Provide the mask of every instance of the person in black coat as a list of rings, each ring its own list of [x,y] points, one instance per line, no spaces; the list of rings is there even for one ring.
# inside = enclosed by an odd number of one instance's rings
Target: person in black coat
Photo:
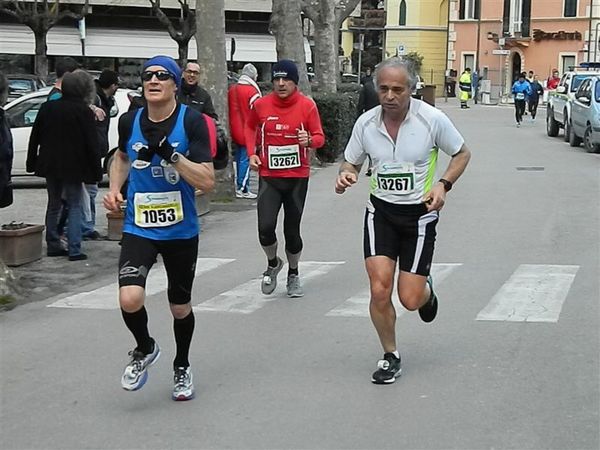
[[[12,204],[13,199],[12,195],[11,174],[13,159],[13,142],[9,124],[3,107],[6,102],[8,94],[8,80],[4,74],[0,73],[0,208],[6,207]]]
[[[85,191],[82,183],[95,183],[101,180],[102,174],[100,151],[94,113],[89,106],[93,101],[95,92],[93,80],[88,73],[79,70],[65,75],[62,82],[62,98],[44,103],[39,111],[31,133],[26,164],[26,170],[46,179],[48,202],[46,213],[46,239],[48,256],[68,256],[71,261],[87,259],[86,255],[81,252],[82,200]],[[57,225],[61,207],[61,198],[63,192],[69,205],[67,232],[68,250],[63,249],[57,229]]]
[[[211,117],[217,121],[219,119],[214,107],[210,94],[198,84],[198,78],[200,74],[200,68],[199,64],[192,62],[188,62],[183,72],[182,81],[177,94],[177,100],[181,103],[185,104],[194,109]]]

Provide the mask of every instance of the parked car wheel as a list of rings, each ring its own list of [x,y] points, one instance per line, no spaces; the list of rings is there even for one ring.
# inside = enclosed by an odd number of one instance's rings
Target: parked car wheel
[[[551,137],[555,137],[558,136],[559,130],[559,126],[555,119],[554,118],[552,109],[548,109],[547,114],[546,125],[547,131],[547,135]]]
[[[564,134],[563,138],[565,142],[569,142],[570,144],[570,134],[571,136],[570,130],[571,128],[568,115],[566,111],[565,111],[563,115],[564,119],[564,124],[563,126],[564,130]]]
[[[600,153],[600,145],[598,144],[593,143],[592,138],[592,132],[591,125],[587,125],[583,140],[586,151],[593,153]]]
[[[567,126],[567,124],[565,124],[565,131],[566,133],[568,129],[568,141],[570,146],[573,147],[578,147],[581,143],[581,138],[577,136],[572,126]]]

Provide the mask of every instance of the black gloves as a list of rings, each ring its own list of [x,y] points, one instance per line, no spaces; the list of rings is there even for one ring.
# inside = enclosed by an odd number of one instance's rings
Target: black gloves
[[[154,151],[153,151],[149,148],[145,146],[138,151],[138,155],[137,159],[142,161],[151,162],[152,159],[155,153]]]
[[[156,154],[163,158],[166,162],[171,163],[171,158],[174,152],[174,150],[167,140],[166,136],[162,138],[162,139],[154,150]]]
[[[170,163],[171,161],[171,157],[174,151],[173,147],[169,143],[163,131],[158,129],[151,129],[147,130],[144,130],[144,135],[148,141],[148,149],[152,155],[157,154],[167,162]],[[140,149],[140,155],[137,157],[142,160],[141,155],[142,151]],[[150,161],[151,158],[146,161]]]

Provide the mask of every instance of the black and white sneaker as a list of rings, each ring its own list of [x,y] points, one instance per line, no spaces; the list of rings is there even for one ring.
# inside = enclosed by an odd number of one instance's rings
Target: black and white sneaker
[[[377,367],[378,369],[373,374],[371,380],[374,384],[390,384],[395,382],[397,376],[400,376],[401,372],[401,358],[397,358],[393,353],[385,353],[383,359],[378,361]]]
[[[424,322],[428,323],[434,320],[437,314],[438,306],[438,302],[437,297],[433,289],[433,282],[431,276],[427,276],[427,283],[430,289],[430,297],[428,301],[419,309],[419,313],[420,317]]]

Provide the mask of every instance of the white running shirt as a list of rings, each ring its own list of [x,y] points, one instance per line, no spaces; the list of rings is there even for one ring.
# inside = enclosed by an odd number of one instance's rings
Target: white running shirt
[[[384,201],[396,204],[413,204],[422,203],[423,196],[431,189],[436,170],[439,148],[451,157],[459,152],[464,143],[464,139],[446,115],[425,102],[411,98],[409,110],[399,130],[396,142],[389,135],[382,120],[382,107],[378,106],[366,112],[357,119],[344,154],[346,161],[354,165],[362,165],[368,154],[372,161],[371,194]]]

